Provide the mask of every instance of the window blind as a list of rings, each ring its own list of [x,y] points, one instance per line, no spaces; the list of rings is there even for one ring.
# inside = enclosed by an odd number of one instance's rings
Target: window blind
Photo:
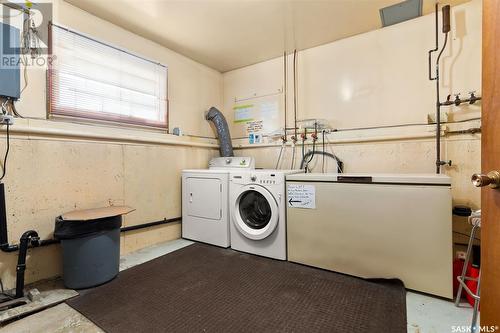
[[[51,114],[83,118],[103,120],[156,127],[167,128],[167,68],[159,64],[61,27],[52,24],[51,31],[51,47],[53,58],[48,71],[49,89],[49,106]]]

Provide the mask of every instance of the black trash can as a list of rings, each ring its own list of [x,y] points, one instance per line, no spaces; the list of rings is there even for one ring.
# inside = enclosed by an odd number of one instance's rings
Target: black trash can
[[[122,215],[111,216],[86,219],[74,219],[80,215],[73,214],[71,219],[66,219],[64,215],[56,217],[54,237],[61,241],[63,256],[63,276],[64,284],[67,288],[76,289],[90,288],[107,282],[113,279],[119,273],[120,245],[120,230],[122,223]],[[86,216],[85,211],[79,211],[81,216]],[[93,217],[107,214],[101,212]],[[112,211],[116,213],[116,206]]]

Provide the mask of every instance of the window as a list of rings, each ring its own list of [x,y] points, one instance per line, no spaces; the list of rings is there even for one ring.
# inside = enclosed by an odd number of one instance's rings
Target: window
[[[48,73],[49,111],[51,115],[57,115],[102,120],[163,128],[167,128],[167,68],[159,64],[61,27],[52,24],[51,33],[51,45],[53,57]]]

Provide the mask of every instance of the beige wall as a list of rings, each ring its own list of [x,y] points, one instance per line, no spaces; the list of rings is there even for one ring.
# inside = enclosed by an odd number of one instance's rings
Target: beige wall
[[[52,237],[55,216],[67,211],[116,204],[125,204],[133,207],[137,210],[125,217],[124,225],[132,225],[181,216],[180,171],[186,168],[204,168],[210,158],[218,154],[216,140],[187,136],[179,138],[162,132],[88,123],[78,123],[54,119],[46,120],[46,103],[45,68],[28,68],[29,84],[17,105],[18,111],[27,119],[17,119],[12,129],[11,149],[5,181],[6,187],[9,241],[17,244],[21,234],[28,229],[37,230],[42,238]],[[218,72],[127,31],[97,18],[66,3],[57,1],[55,5],[55,22],[167,65],[169,73],[170,128],[180,126],[185,134],[214,138],[214,133],[203,117],[203,112],[211,106],[222,107],[222,75]],[[30,250],[27,264],[26,281],[30,282],[59,275],[61,270],[60,245]],[[122,236],[122,254],[159,242],[180,237],[180,223],[133,232]],[[6,288],[14,287],[17,253],[8,254],[0,253],[0,276]],[[5,148],[4,132],[1,133],[0,148],[2,155]]]
[[[434,126],[427,124],[427,115],[435,113],[435,83],[428,80],[427,51],[434,46],[434,15],[428,15],[407,22],[299,52],[298,57],[298,119],[321,118],[328,120],[332,127],[341,130],[326,136],[332,144],[326,146],[328,151],[333,150],[345,163],[345,172],[435,173],[435,155]],[[474,1],[452,8],[452,30],[448,46],[443,55],[441,70],[441,93],[444,99],[447,94],[460,93],[464,96],[471,90],[481,91],[481,0]],[[480,191],[471,186],[469,180],[472,173],[480,170],[480,134],[454,134],[450,132],[480,127],[480,104],[471,106],[467,105],[445,109],[449,114],[449,122],[443,128],[442,159],[452,159],[454,166],[443,168],[444,172],[452,177],[454,203],[470,205],[477,209],[480,205]],[[224,110],[233,130],[233,136],[240,138],[246,135],[243,125],[233,123],[233,107],[235,100],[255,96],[246,103],[259,100],[258,96],[274,94],[283,87],[283,59],[276,59],[224,73]],[[256,156],[257,167],[274,168],[280,151],[278,140],[270,138],[262,145],[249,145],[246,139],[234,140],[240,149],[236,150],[236,154]],[[292,57],[288,56],[288,127],[293,127]],[[286,146],[280,168],[291,168],[292,147]],[[313,172],[321,172],[321,157],[313,165]],[[454,230],[467,231],[462,221],[455,223]],[[283,109],[281,119],[273,124],[276,131],[283,127]],[[327,171],[336,171],[332,161],[327,160]],[[300,162],[301,146],[296,148],[297,166]],[[364,129],[360,128],[391,126],[386,128]]]
[[[29,69],[29,84],[18,105],[19,112],[29,119],[18,119],[13,127],[12,147],[6,180],[10,242],[16,242],[23,230],[37,229],[43,238],[51,236],[55,216],[67,210],[111,204],[130,204],[138,210],[125,218],[126,226],[180,215],[180,169],[206,166],[209,158],[218,154],[216,140],[191,137],[178,138],[160,132],[46,119],[46,106],[45,68]],[[427,50],[433,46],[432,17],[427,16],[407,23],[365,34],[301,52],[299,56],[299,118],[314,117],[327,119],[337,128],[425,123],[427,113],[433,113],[434,94],[432,82],[427,81]],[[90,15],[64,2],[57,1],[54,21],[166,64],[169,70],[170,128],[180,126],[186,134],[213,137],[213,131],[203,118],[203,111],[213,105],[223,107],[231,124],[234,98],[273,94],[282,88],[282,59],[277,59],[224,74],[219,73],[136,35]],[[432,172],[434,153],[431,126],[417,126],[332,133],[329,138],[336,153],[345,161],[347,172]],[[444,58],[442,93],[480,90],[480,27],[481,1],[476,0],[454,10],[453,21],[462,24]],[[454,160],[455,166],[445,171],[453,177],[454,201],[479,205],[479,192],[470,188],[467,179],[472,171],[479,170],[479,135],[449,135],[443,144],[444,156]],[[28,282],[61,274],[59,245],[30,250],[26,275]],[[180,237],[179,224],[126,234],[122,239],[122,254],[161,241]],[[258,167],[274,167],[279,148],[273,144],[246,148],[245,141],[236,139],[237,155],[256,155]],[[0,254],[0,276],[6,287],[13,287],[17,254]],[[453,119],[476,118],[479,114],[479,107],[453,109]],[[453,130],[478,125],[478,121],[448,126]],[[291,148],[287,148],[285,154],[283,168],[289,163]],[[233,125],[233,137],[243,136]],[[288,98],[289,120],[291,116],[291,98]],[[0,140],[0,152],[5,148],[4,141]]]
[[[435,82],[428,80],[427,51],[434,47],[434,15],[428,15],[423,17],[328,44],[298,52],[298,119],[323,118],[329,121],[333,128],[343,129],[378,126],[427,123],[427,114],[435,112]],[[443,101],[448,94],[460,93],[465,98],[470,90],[481,91],[481,0],[474,1],[452,8],[452,28],[447,49],[443,53],[441,65],[441,94]],[[283,59],[279,58],[240,69],[224,73],[224,108],[228,119],[232,124],[234,100],[273,94],[283,88]],[[450,121],[464,120],[480,116],[480,106],[464,106],[445,109],[450,115]],[[288,127],[292,127],[293,107],[292,54],[288,58]],[[233,136],[240,136],[244,134],[239,126],[235,126]],[[283,122],[274,123],[275,129],[283,128]]]

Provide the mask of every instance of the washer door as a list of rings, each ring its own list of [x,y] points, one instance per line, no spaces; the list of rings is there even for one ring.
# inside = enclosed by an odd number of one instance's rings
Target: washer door
[[[240,191],[236,195],[236,200],[234,210],[233,222],[238,230],[246,237],[253,240],[260,240],[269,236],[275,229],[278,223],[279,217],[279,211],[276,201],[269,191],[261,186],[253,185],[247,185],[242,187]]]

